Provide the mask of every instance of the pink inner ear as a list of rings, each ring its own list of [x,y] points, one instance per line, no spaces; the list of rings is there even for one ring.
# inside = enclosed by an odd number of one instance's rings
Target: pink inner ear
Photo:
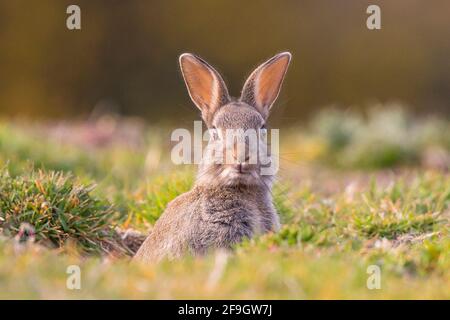
[[[209,70],[203,65],[201,63],[190,57],[185,57],[182,62],[183,73],[191,96],[195,103],[201,108],[207,108],[211,105],[213,98],[215,87],[215,81],[213,76]]]
[[[280,90],[281,84],[285,74],[289,61],[289,57],[287,56],[279,59],[271,63],[267,66],[263,67],[256,79],[255,84],[255,99],[256,105],[265,108],[270,106],[274,102],[277,97]]]

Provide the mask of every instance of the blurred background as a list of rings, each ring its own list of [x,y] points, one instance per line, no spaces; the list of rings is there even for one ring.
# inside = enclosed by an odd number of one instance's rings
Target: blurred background
[[[320,299],[350,298],[450,298],[450,0],[397,0],[269,0],[247,1],[213,0],[38,0],[0,0],[0,298],[71,298],[158,298]],[[240,246],[229,263],[197,259],[136,270],[125,260],[108,258],[113,255],[132,255],[171,201],[191,188],[195,180],[196,165],[175,165],[171,160],[171,134],[175,128],[194,129],[192,120],[199,119],[199,112],[190,100],[179,71],[178,56],[185,51],[201,55],[221,72],[233,96],[238,96],[246,78],[255,67],[280,51],[292,51],[293,61],[268,125],[280,129],[279,170],[271,195],[283,226],[282,232],[256,238]],[[83,271],[83,290],[68,290],[65,266],[80,265]],[[383,290],[367,290],[367,265],[383,266]],[[81,30],[69,31],[66,26],[66,8],[74,3],[81,7]],[[381,30],[368,30],[366,9],[371,3],[381,6]],[[100,254],[107,259],[85,259]],[[40,245],[57,250],[43,251]],[[27,247],[35,241],[40,247]]]
[[[448,117],[450,113],[450,2],[445,0],[428,1],[412,0],[382,1],[285,0],[233,1],[222,0],[120,1],[65,0],[17,1],[0,0],[0,117],[16,116],[34,119],[85,119],[97,112],[111,111],[121,115],[142,117],[151,122],[189,122],[197,117],[197,113],[186,92],[177,64],[179,54],[187,51],[199,54],[219,70],[228,84],[232,95],[237,96],[246,77],[258,64],[278,52],[288,50],[293,53],[293,61],[272,119],[279,125],[303,121],[320,109],[332,105],[338,108],[364,110],[375,103],[398,102],[415,114],[431,113]],[[71,31],[66,28],[66,6],[77,3],[81,8],[82,31]],[[370,3],[381,6],[382,30],[371,31],[366,28],[366,9]]]

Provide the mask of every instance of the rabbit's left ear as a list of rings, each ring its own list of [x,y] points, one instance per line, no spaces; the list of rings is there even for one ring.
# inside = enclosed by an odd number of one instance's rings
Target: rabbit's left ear
[[[280,91],[282,83],[291,59],[291,54],[288,52],[283,52],[270,59],[258,67],[249,77],[245,83],[241,96],[241,101],[253,106],[262,114],[264,118],[268,117],[270,109],[277,97]]]
[[[228,103],[230,99],[227,88],[222,78],[218,72],[204,60],[199,57],[189,53],[185,53],[180,56],[179,60],[181,69],[190,97],[197,107],[201,110],[204,121],[209,123],[215,111],[224,104]]]

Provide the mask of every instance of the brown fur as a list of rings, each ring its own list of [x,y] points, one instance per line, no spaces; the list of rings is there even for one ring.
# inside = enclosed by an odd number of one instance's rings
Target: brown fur
[[[187,253],[194,255],[202,255],[213,249],[222,248],[229,249],[235,244],[254,235],[279,230],[279,219],[272,202],[271,191],[273,176],[263,176],[259,174],[260,165],[240,162],[240,168],[233,164],[215,164],[204,160],[200,165],[197,178],[192,190],[179,196],[170,203],[133,259],[145,262],[155,262],[165,258],[171,259],[178,258]],[[193,101],[202,112],[202,117],[209,128],[217,128],[217,130],[236,129],[259,129],[265,125],[271,106],[277,97],[290,60],[290,53],[282,53],[269,60],[256,69],[247,81],[240,99],[234,100],[228,96],[226,86],[219,74],[203,60],[191,54],[183,54],[180,58],[180,64],[189,93]],[[229,147],[219,140],[209,142],[207,148],[212,148],[217,144],[228,151]]]

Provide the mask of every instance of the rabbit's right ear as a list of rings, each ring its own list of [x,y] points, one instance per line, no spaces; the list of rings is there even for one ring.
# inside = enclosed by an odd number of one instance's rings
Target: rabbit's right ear
[[[192,100],[201,111],[202,115],[206,122],[210,119],[216,110],[221,106],[229,102],[230,99],[227,88],[222,78],[217,71],[202,59],[192,54],[184,53],[179,57],[181,71],[190,96]]]
[[[245,83],[241,96],[241,100],[253,106],[261,113],[264,118],[268,117],[270,109],[277,98],[281,88],[282,83],[291,59],[291,55],[288,51],[278,54],[261,65],[252,73]]]

